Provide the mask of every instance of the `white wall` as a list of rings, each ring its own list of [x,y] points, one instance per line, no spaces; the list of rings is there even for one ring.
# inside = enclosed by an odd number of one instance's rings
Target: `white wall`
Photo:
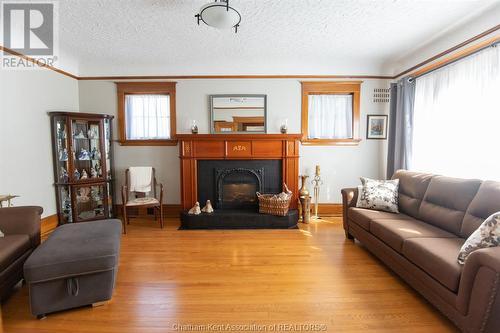
[[[44,70],[7,71],[3,69],[0,73],[0,140],[0,193],[21,195],[13,203],[18,206],[23,205],[38,205],[44,208],[43,216],[51,215],[56,213],[51,142],[50,123],[47,111],[52,110],[67,110],[74,111],[78,109],[78,82],[73,79],[52,71]]]
[[[209,133],[208,94],[267,94],[268,110],[267,116],[268,126],[268,133],[278,133],[282,119],[288,118],[289,133],[300,133],[301,91],[299,80],[291,79],[216,79],[212,80],[179,80],[177,86],[177,133],[188,133],[191,120],[196,119],[200,133]],[[324,182],[321,195],[321,202],[337,203],[341,201],[340,192],[341,187],[358,185],[358,176],[365,176],[377,178],[384,176],[380,161],[384,141],[366,140],[366,114],[382,114],[388,112],[388,104],[372,103],[373,88],[388,88],[388,80],[365,80],[362,85],[361,100],[361,125],[360,132],[363,139],[359,146],[351,147],[325,146],[301,146],[300,171],[313,175],[315,164],[321,164]],[[170,204],[180,204],[180,179],[178,147],[132,147],[115,144],[115,169],[120,187],[123,182],[124,170],[132,165],[150,165],[156,168],[158,180],[167,187],[166,202]],[[116,115],[117,101],[115,83],[107,81],[79,81],[79,89],[80,111],[112,114]],[[117,124],[115,119],[115,138],[117,138]]]

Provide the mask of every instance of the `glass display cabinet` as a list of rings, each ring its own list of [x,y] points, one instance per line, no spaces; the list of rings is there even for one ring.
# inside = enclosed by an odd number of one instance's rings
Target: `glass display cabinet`
[[[92,114],[71,112],[49,112],[51,123],[56,196],[59,225],[67,223],[80,222],[110,218],[114,216],[113,209],[113,181],[112,122],[113,116],[100,114]]]

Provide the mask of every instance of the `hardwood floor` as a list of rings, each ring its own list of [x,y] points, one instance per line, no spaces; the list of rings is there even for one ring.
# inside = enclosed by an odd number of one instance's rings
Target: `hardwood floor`
[[[274,327],[277,332],[290,331],[290,327],[277,325],[306,324],[320,324],[319,328],[329,332],[456,332],[452,324],[415,292],[386,268],[357,243],[345,240],[340,218],[332,218],[308,225],[301,224],[299,230],[245,230],[177,231],[178,219],[167,219],[167,228],[160,230],[157,223],[147,219],[133,219],[127,235],[123,237],[119,271],[114,297],[109,303],[99,307],[86,307],[49,315],[46,320],[36,320],[29,313],[27,290],[25,286],[16,291],[2,306],[4,331],[25,333],[120,332],[157,332],[192,331],[204,327],[180,327],[175,325],[256,324],[246,331],[269,331]]]

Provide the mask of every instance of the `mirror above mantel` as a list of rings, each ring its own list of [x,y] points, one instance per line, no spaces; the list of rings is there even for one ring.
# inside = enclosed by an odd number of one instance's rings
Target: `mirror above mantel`
[[[266,133],[267,126],[266,121],[267,95],[260,95],[237,94],[233,95],[210,95],[209,99],[211,122],[211,134],[245,133],[249,134]]]

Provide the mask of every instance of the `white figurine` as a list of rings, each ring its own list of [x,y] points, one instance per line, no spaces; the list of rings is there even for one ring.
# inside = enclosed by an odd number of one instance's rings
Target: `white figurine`
[[[81,175],[80,179],[87,179],[88,177],[88,175],[85,169],[83,169]]]
[[[96,168],[95,170],[93,166],[90,171],[91,175],[91,178],[98,178],[98,174],[96,170]]]
[[[189,215],[197,215],[201,214],[201,211],[199,202],[196,202],[195,204],[188,212]]]
[[[213,213],[214,211],[214,210],[209,199],[208,201],[207,199],[206,204],[201,210],[202,212],[207,213]]]

